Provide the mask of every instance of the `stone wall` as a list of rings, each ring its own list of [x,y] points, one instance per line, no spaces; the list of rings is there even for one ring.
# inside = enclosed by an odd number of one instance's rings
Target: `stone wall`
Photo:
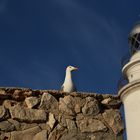
[[[119,97],[106,94],[84,93],[74,93],[68,94],[53,90],[35,90],[20,88],[0,88],[0,140],[122,140],[123,129],[124,129],[119,109],[121,104]]]

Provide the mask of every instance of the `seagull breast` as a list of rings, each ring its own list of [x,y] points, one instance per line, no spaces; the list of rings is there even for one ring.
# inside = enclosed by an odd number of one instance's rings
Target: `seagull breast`
[[[72,79],[72,71],[77,70],[77,68],[72,66],[68,66],[66,70],[66,73],[64,82],[62,86],[62,91],[70,93],[71,92],[77,91],[76,90],[76,89]]]

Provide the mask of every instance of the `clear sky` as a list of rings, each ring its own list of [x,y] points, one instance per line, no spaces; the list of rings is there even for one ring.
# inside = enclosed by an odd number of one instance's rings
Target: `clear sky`
[[[102,93],[108,93],[117,94],[117,83],[121,75],[121,59],[128,51],[128,34],[135,22],[140,19],[140,0],[70,0],[1,0],[0,3],[0,86],[25,87],[36,89],[59,89],[64,80],[65,72],[65,68],[69,65],[73,65],[79,68],[78,72],[74,72],[74,80],[78,90],[81,91],[86,91]]]

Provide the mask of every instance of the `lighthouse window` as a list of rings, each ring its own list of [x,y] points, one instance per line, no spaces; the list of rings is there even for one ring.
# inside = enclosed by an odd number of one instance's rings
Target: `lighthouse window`
[[[140,41],[140,34],[138,34],[137,40]]]
[[[136,38],[138,34],[136,34],[135,33],[134,38]]]
[[[136,39],[132,38],[131,43],[133,45],[135,40]]]
[[[136,50],[139,46],[139,44],[136,40],[135,46]]]

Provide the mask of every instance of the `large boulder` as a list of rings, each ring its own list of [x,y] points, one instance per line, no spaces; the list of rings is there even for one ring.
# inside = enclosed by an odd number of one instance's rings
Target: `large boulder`
[[[68,96],[63,97],[65,98],[60,98],[59,103],[59,109],[61,113],[69,116],[75,116],[76,114],[75,110],[74,109],[75,105],[74,107],[74,98],[72,96],[68,95]]]
[[[33,140],[34,136],[41,131],[40,127],[38,126],[22,131],[15,131],[11,132],[11,139],[9,140]]]
[[[65,134],[67,134],[67,129],[64,127],[58,124],[55,128],[50,134],[48,138],[48,140],[60,140],[61,137]]]
[[[48,93],[43,93],[41,100],[41,102],[39,108],[42,109],[43,109],[47,112],[52,112],[54,114],[58,114],[58,102],[55,97]]]
[[[9,132],[14,130],[15,128],[13,124],[8,121],[3,121],[1,122],[0,123],[0,130],[5,132]]]
[[[34,109],[30,109],[22,107],[24,106],[17,105],[13,107],[12,107],[8,110],[10,110],[10,112],[12,119],[16,119],[20,121],[31,122],[45,122],[47,118],[46,114],[44,110]]]
[[[90,116],[90,115],[94,116],[98,114],[100,112],[100,108],[99,107],[98,102],[95,98],[91,97],[87,97],[86,100],[84,107],[82,109],[82,113],[86,116]]]
[[[32,128],[38,126],[38,124],[36,123],[27,123],[24,122],[20,123],[20,128],[17,130],[21,131]]]
[[[77,129],[75,121],[70,119],[66,119],[67,128],[69,131],[73,131],[77,132]]]
[[[109,109],[105,111],[102,115],[104,119],[112,129],[113,131],[116,135],[123,131],[124,129],[124,125],[123,125],[120,113],[120,111],[116,109],[117,110],[111,109]]]
[[[80,117],[79,115],[76,122],[77,122],[78,129],[79,128],[82,133],[92,133],[96,132],[105,131],[103,132],[107,131],[107,127],[104,123],[99,120],[95,119],[91,117],[82,117],[82,114]]]
[[[19,130],[21,125],[18,121],[12,119],[8,119],[8,123],[9,121],[11,123],[11,127],[13,125],[15,129],[15,130]]]
[[[27,97],[25,100],[25,102],[28,108],[32,108],[39,104],[39,99],[36,97]]]
[[[42,131],[38,133],[34,136],[33,140],[48,140],[47,137],[47,130],[42,130]]]

